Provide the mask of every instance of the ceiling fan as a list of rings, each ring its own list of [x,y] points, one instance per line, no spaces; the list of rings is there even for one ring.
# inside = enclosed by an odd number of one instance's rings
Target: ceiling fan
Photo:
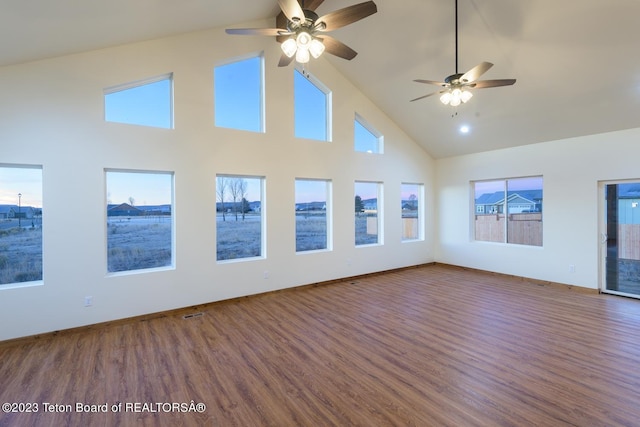
[[[467,89],[478,89],[495,87],[512,85],[517,81],[514,79],[508,79],[488,80],[478,81],[477,79],[491,68],[494,64],[487,62],[482,62],[465,73],[458,73],[458,1],[455,0],[455,73],[445,78],[443,82],[419,79],[414,82],[436,85],[443,87],[444,89],[438,92],[434,92],[411,100],[411,102],[419,100],[437,94],[441,94],[440,101],[446,105],[457,106],[461,103],[465,103],[474,95]]]
[[[308,62],[311,56],[317,58],[325,51],[336,56],[349,60],[353,59],[357,55],[356,51],[334,38],[326,35],[327,32],[335,30],[360,20],[377,12],[377,7],[373,1],[369,1],[350,6],[320,16],[314,11],[324,0],[309,0],[305,8],[305,0],[300,0],[301,4],[296,0],[277,0],[282,12],[275,21],[280,28],[250,28],[226,29],[226,34],[244,35],[276,36],[281,43],[281,47],[283,52],[278,65],[282,67],[290,64],[295,59],[299,63],[304,64]]]

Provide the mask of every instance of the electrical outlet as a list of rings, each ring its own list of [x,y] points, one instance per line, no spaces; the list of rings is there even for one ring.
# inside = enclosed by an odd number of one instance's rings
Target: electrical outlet
[[[575,273],[576,271],[575,265],[569,265],[569,272],[571,273]]]
[[[265,270],[263,275],[264,279],[268,279],[269,277],[269,271],[267,271]]]
[[[92,296],[85,296],[84,303],[85,307],[93,306],[92,305]]]

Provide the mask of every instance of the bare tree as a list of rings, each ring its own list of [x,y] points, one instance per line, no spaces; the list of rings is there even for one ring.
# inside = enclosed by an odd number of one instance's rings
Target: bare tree
[[[247,187],[248,185],[245,179],[241,178],[233,178],[229,180],[229,189],[231,193],[231,197],[233,202],[233,206],[236,222],[238,219],[238,211],[242,212],[242,220],[246,219],[245,218],[245,210],[242,202],[247,194]]]
[[[129,204],[132,206],[135,206],[135,199],[133,197],[129,197],[128,202],[129,200]]]
[[[245,214],[247,210],[246,208],[245,210],[245,205],[247,193],[247,187],[248,185],[246,180],[244,179],[240,179],[239,188],[239,194],[241,202],[241,207],[242,219],[244,222],[245,218]]]
[[[224,205],[226,192],[229,186],[229,183],[227,178],[223,176],[216,177],[216,191],[218,200],[221,204],[221,208],[223,217],[223,221],[226,221],[226,210]]]

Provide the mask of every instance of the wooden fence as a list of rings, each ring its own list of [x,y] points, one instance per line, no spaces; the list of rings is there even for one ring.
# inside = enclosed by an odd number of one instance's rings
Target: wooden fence
[[[542,213],[521,213],[517,214],[509,214],[506,232],[509,240],[505,239],[505,214],[488,214],[475,216],[475,240],[481,241],[502,242],[535,246],[542,246]]]
[[[640,224],[618,224],[618,257],[622,259],[636,260],[640,260]]]

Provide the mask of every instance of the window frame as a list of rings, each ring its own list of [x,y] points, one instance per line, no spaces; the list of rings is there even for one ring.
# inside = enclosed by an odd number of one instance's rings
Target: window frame
[[[40,250],[40,268],[41,274],[39,279],[35,280],[20,281],[18,282],[14,281],[0,284],[0,293],[4,290],[24,288],[44,285],[45,274],[44,267],[44,219],[43,215],[44,209],[44,169],[43,165],[29,164],[22,164],[0,163],[0,169],[23,169],[36,170],[40,172],[39,176],[40,180],[38,185],[39,191],[37,195],[42,198],[39,209],[40,209],[40,231],[41,235]],[[28,206],[22,203],[23,191],[19,190],[16,194],[20,210]],[[11,202],[11,204],[7,203],[7,205],[13,205]],[[30,206],[28,207],[32,208],[35,206]],[[23,218],[21,214],[19,218]]]
[[[354,211],[355,209],[355,197],[359,195],[356,187],[358,184],[369,185],[375,185],[376,199],[376,213],[375,217],[376,221],[376,242],[370,243],[362,243],[358,244],[358,228],[356,224],[353,225],[356,227],[354,234],[354,243],[355,247],[379,246],[384,244],[384,232],[383,234],[384,216],[383,210],[384,204],[384,200],[383,196],[384,186],[383,182],[377,181],[356,180],[354,183]],[[369,217],[366,217],[367,223],[367,231],[369,228]],[[354,212],[356,219],[359,212]],[[357,218],[355,222],[357,224]]]
[[[137,274],[143,274],[158,271],[166,271],[175,270],[176,264],[176,229],[175,206],[175,172],[171,171],[159,170],[124,169],[118,168],[104,168],[103,172],[104,180],[104,231],[105,241],[103,246],[105,251],[104,257],[106,276],[108,277]],[[168,265],[112,271],[109,268],[109,217],[108,213],[109,209],[109,188],[108,177],[109,173],[148,174],[169,175],[170,179],[170,228],[170,248],[171,252],[169,264]],[[145,206],[152,206],[153,204]]]
[[[215,184],[216,227],[215,252],[216,262],[221,264],[230,263],[256,261],[254,260],[266,259],[266,244],[267,246],[266,234],[267,230],[266,225],[266,177],[254,175],[242,175],[221,173],[216,175]],[[256,256],[251,256],[232,258],[218,259],[219,248],[219,244],[218,240],[219,236],[218,215],[217,207],[219,194],[218,181],[221,177],[232,179],[252,179],[259,180],[260,202],[260,241],[259,245],[260,249],[260,254]]]
[[[544,245],[544,175],[532,175],[528,176],[479,180],[470,181],[470,240],[473,242],[495,244],[512,245],[535,248],[542,248]],[[518,212],[509,212],[509,204],[510,192],[524,191],[535,191],[539,189],[519,190],[509,190],[509,182],[528,180],[537,180],[540,179],[540,199],[538,204],[533,199],[534,205],[539,205],[539,211],[535,207],[533,212],[525,212],[526,210]],[[524,219],[524,221],[540,222],[539,231],[540,232],[539,239],[540,244],[528,243],[523,243],[510,241],[509,222],[515,221],[509,217],[516,214],[526,214],[528,213],[532,215],[539,214],[540,217],[539,221],[535,219]],[[484,209],[480,209],[481,205],[477,204],[478,199],[485,194],[498,194],[500,190],[490,193],[484,193],[476,197],[476,183],[502,183],[503,193],[502,199],[504,202],[491,208],[488,212]],[[501,228],[503,239],[486,240],[478,239],[478,216],[485,216],[489,215],[496,216],[496,220],[499,221],[501,215],[504,219],[504,223]],[[535,237],[530,240],[536,241]]]
[[[308,178],[296,177],[294,180],[294,216],[295,254],[305,254],[323,252],[329,252],[333,250],[333,220],[332,197],[332,179],[314,178]],[[325,183],[325,219],[326,223],[325,242],[325,247],[321,248],[302,250],[298,250],[298,211],[296,207],[299,203],[297,200],[297,183],[300,181],[309,181]],[[302,203],[311,203],[309,202],[299,202]]]
[[[425,240],[425,209],[424,205],[425,187],[423,183],[413,182],[401,182],[400,187],[401,218],[402,222],[402,230],[401,239],[402,243],[416,242]],[[416,193],[417,203],[416,211],[417,215],[417,230],[415,238],[405,238],[405,230],[406,224],[403,223],[405,219],[402,207],[402,203],[405,201],[402,196],[403,192],[405,186],[416,186],[417,194]]]

